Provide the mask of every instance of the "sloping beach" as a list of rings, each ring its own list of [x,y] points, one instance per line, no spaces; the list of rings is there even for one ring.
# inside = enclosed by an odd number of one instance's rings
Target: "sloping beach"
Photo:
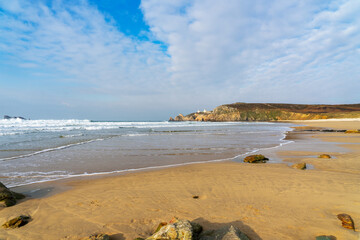
[[[204,163],[137,173],[93,179],[58,181],[56,185],[67,190],[37,198],[28,198],[11,207],[0,210],[0,223],[22,214],[31,216],[32,222],[18,229],[0,230],[0,239],[78,239],[96,232],[108,233],[112,239],[130,239],[149,236],[160,222],[168,221],[174,216],[194,221],[200,224],[206,229],[215,229],[225,225],[235,225],[252,239],[313,239],[320,235],[334,236],[339,240],[359,239],[360,232],[343,228],[336,216],[342,213],[350,214],[357,228],[360,222],[360,134],[351,134],[340,132],[300,132],[290,132],[287,138],[295,142],[263,154],[283,159],[285,163],[251,164],[243,164],[235,162]],[[360,121],[313,121],[296,123],[316,127],[323,127],[337,129],[360,129]],[[294,169],[289,165],[300,162],[309,164],[315,169],[305,170]],[[321,159],[316,157],[323,153],[330,154],[332,159]],[[52,183],[35,185],[31,187],[45,188]]]

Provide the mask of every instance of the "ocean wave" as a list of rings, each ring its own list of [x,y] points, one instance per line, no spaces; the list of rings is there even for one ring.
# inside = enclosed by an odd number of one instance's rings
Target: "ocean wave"
[[[191,127],[216,126],[239,125],[245,125],[249,123],[229,122],[217,123],[209,122],[170,122],[166,121],[160,122],[110,122],[112,121],[104,122],[99,122],[87,120],[79,120],[75,119],[63,120],[32,120],[10,119],[0,119],[0,136],[15,135],[42,132],[52,132],[69,131],[78,130],[91,131],[111,129],[122,128],[140,128],[138,129],[149,128],[151,129],[156,128],[160,128],[169,127],[173,128],[191,126]],[[266,122],[261,124],[267,124]]]
[[[29,157],[40,154],[53,151],[58,150],[69,148],[75,146],[89,143],[97,141],[101,141],[105,139],[104,138],[100,138],[98,139],[94,139],[86,141],[75,143],[65,145],[57,147],[45,149],[31,153],[18,156],[9,157],[5,158],[1,158],[0,161],[5,161],[17,159],[22,158]]]
[[[112,171],[97,172],[91,173],[85,172],[79,173],[75,173],[63,171],[35,172],[23,172],[25,173],[1,175],[10,179],[9,183],[11,187],[30,184],[34,183],[50,181],[67,178],[88,176],[130,172],[180,166],[199,163],[216,162],[230,160],[235,160],[245,155],[273,148],[277,148],[292,142],[285,139],[287,131],[293,130],[282,125],[276,126],[269,126],[264,128],[269,128],[269,131],[263,131],[261,124],[268,125],[263,123],[256,123],[258,131],[253,131],[259,134],[270,133],[273,131],[279,134],[273,135],[274,143],[272,147],[255,149],[251,148],[246,148],[242,154],[229,158],[190,162],[165,165],[151,166],[138,168],[124,169],[120,169]],[[139,130],[133,129],[123,132],[117,132],[111,131],[112,134],[117,134],[116,137],[133,137],[151,135],[151,129],[156,129],[156,126],[165,127],[171,127],[175,125],[177,127],[191,127],[188,129],[193,129],[198,126],[215,126],[248,125],[251,123],[241,123],[237,122],[229,123],[192,123],[182,122],[178,123],[168,122],[104,122],[92,122],[88,120],[75,120],[78,121],[82,121],[81,126],[75,126],[84,128],[87,127],[116,127],[147,128],[150,130]],[[97,139],[88,140],[76,143],[73,143],[58,147],[49,148],[28,154],[0,159],[0,161],[4,161],[27,157],[52,151],[68,148],[79,145],[104,140],[115,136],[101,136],[99,139],[99,134],[91,136]],[[203,148],[200,146],[193,146],[198,150],[203,150],[222,151],[228,147],[209,147]],[[82,136],[78,134],[84,134],[77,132],[63,134],[64,137],[70,137]],[[252,134],[253,130],[238,130],[237,134]],[[164,131],[166,134],[168,129],[159,129],[154,133]],[[208,128],[207,131],[211,131],[218,128]],[[228,128],[223,128],[227,131],[234,128],[230,127]],[[175,129],[169,129],[173,132],[180,132]],[[31,121],[40,121],[38,120],[25,120],[22,122]],[[50,120],[43,120],[48,124]],[[92,124],[99,124],[99,126],[91,125]],[[56,134],[58,139],[60,134]],[[83,168],[81,171],[87,170]],[[60,121],[58,120],[51,120],[52,121]],[[76,127],[74,126],[66,126],[69,127]],[[266,143],[268,147],[270,145]],[[88,125],[84,127],[87,123]]]

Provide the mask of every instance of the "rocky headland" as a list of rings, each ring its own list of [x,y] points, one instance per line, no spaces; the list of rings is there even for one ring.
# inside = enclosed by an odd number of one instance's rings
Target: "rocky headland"
[[[211,121],[215,122],[232,121],[271,121],[294,120],[311,120],[337,118],[360,118],[360,104],[327,105],[316,105],[294,104],[257,103],[235,103],[231,104],[226,104],[217,107],[211,111],[200,111],[189,114],[185,116],[180,114],[174,118],[170,117],[169,121]]]

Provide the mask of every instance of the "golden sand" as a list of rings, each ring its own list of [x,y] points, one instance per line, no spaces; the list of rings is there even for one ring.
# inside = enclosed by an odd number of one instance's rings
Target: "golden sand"
[[[231,224],[237,226],[253,240],[260,239],[313,239],[320,235],[333,235],[339,240],[359,239],[360,232],[343,228],[336,215],[342,213],[350,214],[355,222],[355,227],[360,227],[360,134],[330,133],[310,133],[292,137],[300,139],[297,150],[278,148],[276,154],[288,162],[296,163],[303,162],[313,164],[314,170],[303,170],[293,169],[285,163],[273,164],[243,164],[232,162],[197,164],[148,172],[134,173],[126,175],[89,180],[74,181],[66,184],[72,186],[70,190],[39,199],[27,199],[12,207],[6,208],[0,211],[0,224],[11,218],[21,214],[29,214],[33,220],[23,228],[8,230],[0,229],[0,239],[78,239],[96,232],[102,232],[111,235],[111,239],[130,239],[149,236],[159,222],[168,221],[174,216],[198,222],[206,229],[212,229]],[[359,122],[347,122],[343,126],[341,122],[311,122],[312,126],[352,129],[360,129]],[[312,146],[310,151],[305,143],[315,138],[328,142],[328,152],[316,151],[316,146]],[[322,153],[328,153],[334,158],[322,159],[315,157]],[[343,146],[343,151],[333,151],[335,144]]]

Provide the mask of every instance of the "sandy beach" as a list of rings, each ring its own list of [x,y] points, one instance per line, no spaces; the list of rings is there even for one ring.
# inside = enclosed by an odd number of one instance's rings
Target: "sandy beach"
[[[197,222],[203,226],[205,230],[230,225],[236,226],[253,240],[288,239],[313,239],[320,235],[334,236],[338,240],[360,239],[360,211],[360,134],[350,134],[339,132],[293,132],[287,137],[295,142],[273,150],[269,155],[281,158],[285,163],[263,164],[245,164],[234,162],[225,162],[198,164],[96,179],[84,179],[59,183],[64,190],[58,193],[45,195],[40,198],[28,198],[11,207],[0,210],[0,224],[21,214],[30,215],[32,219],[30,223],[18,229],[0,230],[0,239],[78,239],[97,232],[106,233],[113,239],[131,239],[149,236],[160,222],[168,221],[175,216]],[[295,122],[313,127],[321,127],[337,129],[360,129],[360,121],[312,121],[310,122]],[[341,213],[348,213],[354,219],[356,231],[343,228],[336,216]],[[300,170],[292,168],[290,164],[304,162],[315,168],[310,170]],[[316,157],[323,153],[331,154],[332,159],[321,159]],[[194,199],[195,194],[200,198]]]

